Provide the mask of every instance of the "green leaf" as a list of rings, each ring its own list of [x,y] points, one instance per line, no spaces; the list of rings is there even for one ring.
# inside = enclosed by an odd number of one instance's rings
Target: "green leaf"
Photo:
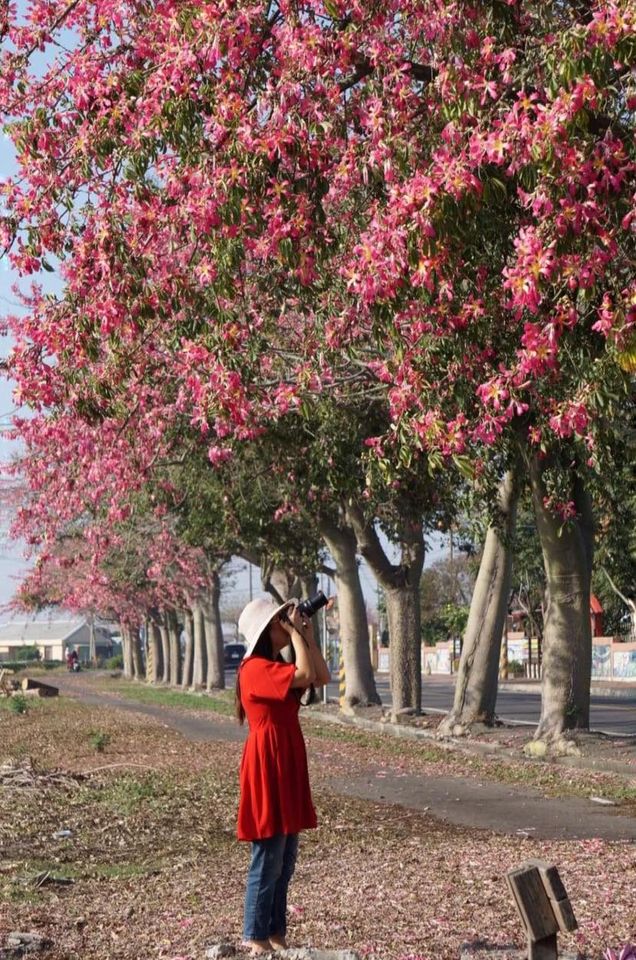
[[[465,455],[453,455],[452,458],[455,465],[459,471],[466,479],[471,480],[473,479],[475,474],[474,465],[470,458]]]

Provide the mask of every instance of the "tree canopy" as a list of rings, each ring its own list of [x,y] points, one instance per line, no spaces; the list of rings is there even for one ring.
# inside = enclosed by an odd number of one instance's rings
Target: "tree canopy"
[[[14,269],[37,282],[24,297],[25,315],[6,319],[14,344],[7,369],[31,415],[14,423],[26,450],[19,467],[32,494],[15,531],[44,545],[81,520],[96,556],[115,524],[126,524],[149,478],[203,450],[211,467],[220,468],[279,421],[313,417],[317,404],[379,401],[386,414],[365,439],[375,485],[399,483],[403,471],[454,471],[493,488],[505,467],[510,444],[520,441],[555,467],[545,476],[547,504],[565,523],[578,510],[561,468],[575,457],[579,474],[600,475],[608,466],[606,437],[630,389],[636,315],[633,258],[635,176],[633,65],[636,15],[629,0],[584,3],[309,0],[305,2],[139,2],[34,0],[23,19],[10,10],[3,29],[0,105],[16,150],[18,173],[3,183],[1,240]],[[59,295],[44,294],[37,274],[55,269],[64,284]],[[166,520],[164,545],[166,562],[173,548]],[[46,51],[46,66],[33,66],[34,51]]]

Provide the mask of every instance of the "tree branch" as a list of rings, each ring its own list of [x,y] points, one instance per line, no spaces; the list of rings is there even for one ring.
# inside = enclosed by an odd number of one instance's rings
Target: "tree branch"
[[[366,57],[359,57],[356,63],[356,68],[354,74],[350,77],[344,80],[340,81],[339,86],[341,92],[345,92],[359,83],[359,82],[375,72],[376,66]],[[429,65],[417,63],[413,61],[407,61],[413,79],[426,84],[431,83],[437,75],[438,71]]]
[[[60,26],[61,26],[68,16],[79,4],[80,0],[72,0],[51,25],[42,29],[41,33],[52,34]],[[20,56],[21,63],[26,63],[34,52],[41,46],[39,40]]]
[[[387,588],[395,587],[395,577],[396,569],[390,562],[382,546],[373,524],[367,521],[359,505],[351,501],[346,508],[346,519],[354,529],[360,553],[369,564],[380,583]]]
[[[625,596],[618,588],[612,579],[605,567],[601,567],[601,568],[607,579],[611,588],[614,592],[626,605],[632,613],[636,613],[636,602]]]

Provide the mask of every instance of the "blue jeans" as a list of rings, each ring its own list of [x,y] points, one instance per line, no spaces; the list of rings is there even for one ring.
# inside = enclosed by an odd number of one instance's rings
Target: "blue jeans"
[[[252,842],[252,854],[248,875],[245,901],[243,934],[245,940],[267,940],[270,935],[284,936],[286,932],[287,891],[295,866],[299,839],[297,834],[280,834],[273,837]]]

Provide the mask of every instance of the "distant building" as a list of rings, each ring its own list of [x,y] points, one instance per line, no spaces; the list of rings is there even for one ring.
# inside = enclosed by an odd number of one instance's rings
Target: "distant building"
[[[20,649],[26,647],[37,647],[41,660],[52,661],[63,661],[68,651],[73,649],[77,651],[80,661],[88,661],[90,657],[90,626],[85,618],[51,619],[14,620],[0,625],[0,662],[10,660],[20,660]],[[100,624],[95,624],[96,657],[109,657],[113,655],[113,642],[110,631]]]
[[[590,596],[590,616],[592,636],[597,637],[603,636],[603,615],[604,609],[599,599],[592,593]],[[526,625],[527,615],[526,611],[520,608],[516,608],[509,611],[507,619],[507,631],[519,631],[523,632]]]

